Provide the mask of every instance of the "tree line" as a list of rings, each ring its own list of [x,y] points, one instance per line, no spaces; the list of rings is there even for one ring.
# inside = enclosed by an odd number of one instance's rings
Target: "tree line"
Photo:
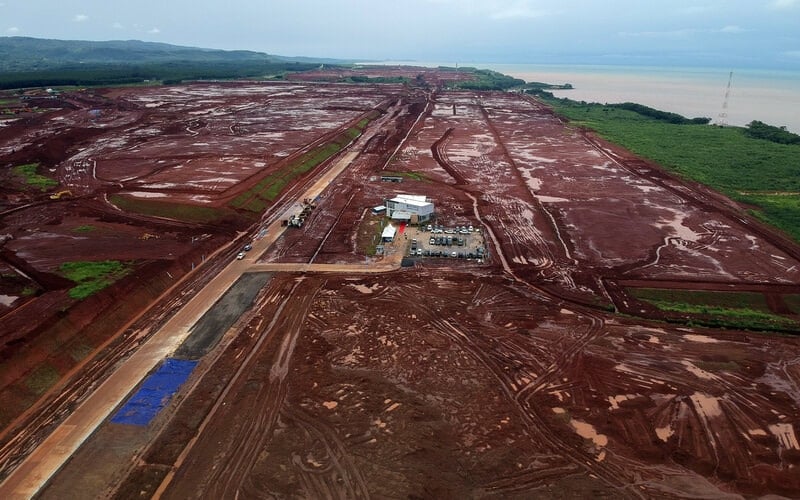
[[[140,83],[147,80],[160,81],[166,84],[178,83],[187,80],[230,79],[281,75],[286,72],[311,70],[319,64],[294,62],[219,62],[215,63],[169,62],[165,63],[137,64],[108,64],[68,66],[58,69],[0,74],[0,89],[8,89],[49,86],[96,86]]]

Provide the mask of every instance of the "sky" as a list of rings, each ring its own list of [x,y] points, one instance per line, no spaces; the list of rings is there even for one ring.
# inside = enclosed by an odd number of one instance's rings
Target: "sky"
[[[80,40],[143,40],[207,48],[251,50],[287,56],[305,56],[376,61],[385,60],[456,63],[591,64],[728,67],[800,69],[800,0],[390,0],[148,0],[126,1],[91,0],[0,0],[0,35]]]

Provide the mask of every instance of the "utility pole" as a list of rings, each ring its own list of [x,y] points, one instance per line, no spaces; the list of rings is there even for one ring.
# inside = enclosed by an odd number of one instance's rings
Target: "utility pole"
[[[727,121],[728,113],[727,115],[728,104],[731,87],[732,81],[733,71],[731,71],[729,75],[727,86],[725,91],[723,104],[722,109],[718,116],[718,124],[721,126],[727,126]]]

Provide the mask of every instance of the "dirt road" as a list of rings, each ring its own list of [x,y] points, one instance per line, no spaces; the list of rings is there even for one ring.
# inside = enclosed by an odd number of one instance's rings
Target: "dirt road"
[[[234,260],[217,275],[206,287],[201,290],[154,335],[101,385],[47,438],[26,459],[0,486],[0,496],[11,499],[31,498],[68,459],[150,371],[184,341],[192,327],[230,286],[246,272],[273,268],[280,271],[280,266],[273,265],[255,264],[259,256],[273,244],[286,228],[281,225],[282,220],[302,210],[301,202],[289,204],[285,212],[267,227],[263,237],[254,241],[252,250],[241,260]],[[359,155],[359,149],[346,153],[313,184],[298,200],[315,198]],[[326,266],[309,264],[310,269],[303,269],[300,265],[296,270],[318,270]],[[391,269],[382,266],[379,273]]]

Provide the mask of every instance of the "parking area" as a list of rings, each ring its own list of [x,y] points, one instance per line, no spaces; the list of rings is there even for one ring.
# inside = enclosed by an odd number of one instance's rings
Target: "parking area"
[[[483,233],[480,228],[468,224],[461,226],[422,225],[418,227],[408,227],[404,234],[404,240],[407,241],[406,253],[409,257],[434,258],[447,258],[483,261],[487,256]]]

